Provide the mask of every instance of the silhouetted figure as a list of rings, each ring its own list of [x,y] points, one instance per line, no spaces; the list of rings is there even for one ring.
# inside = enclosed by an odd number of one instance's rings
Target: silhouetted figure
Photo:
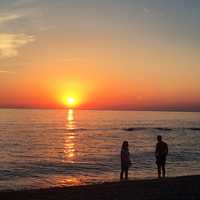
[[[168,154],[168,147],[167,143],[163,142],[162,140],[162,136],[158,135],[157,138],[157,142],[158,140],[156,147],[155,153],[156,161],[158,172],[158,178],[161,178],[161,169],[162,171],[162,177],[165,178],[165,170],[166,158]]]
[[[124,179],[123,178],[123,174],[125,173],[125,178],[127,181],[128,177],[128,171],[131,164],[130,157],[129,149],[128,146],[129,146],[127,141],[124,141],[122,145],[121,152],[121,167],[120,180]]]

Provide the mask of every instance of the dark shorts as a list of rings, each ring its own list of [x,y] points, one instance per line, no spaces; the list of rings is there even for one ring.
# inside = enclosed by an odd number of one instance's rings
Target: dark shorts
[[[158,166],[162,166],[166,164],[166,156],[161,156],[163,157],[158,157],[157,156],[156,163]]]

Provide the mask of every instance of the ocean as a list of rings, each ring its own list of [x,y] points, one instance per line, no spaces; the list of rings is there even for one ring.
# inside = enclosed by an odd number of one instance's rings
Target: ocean
[[[176,176],[200,174],[200,113],[178,112],[108,111],[66,110],[7,109],[0,109],[0,190],[14,189],[14,190],[38,188],[45,188],[57,186],[63,186],[80,185],[114,181],[119,180],[120,166],[120,155],[121,145],[124,140],[129,141],[129,148],[131,155],[132,165],[129,171],[129,175],[130,179],[147,179],[156,178],[157,174],[154,155],[157,135],[163,135],[163,140],[168,143],[169,149],[169,153],[166,166],[167,172],[167,176],[171,177]]]

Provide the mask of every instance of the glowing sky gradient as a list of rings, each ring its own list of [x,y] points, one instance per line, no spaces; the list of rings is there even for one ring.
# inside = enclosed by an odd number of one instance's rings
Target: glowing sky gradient
[[[199,64],[200,40],[200,0],[55,0],[0,0],[0,107],[63,108],[62,99],[68,95],[76,96],[80,102],[79,108],[102,109],[130,109],[153,110],[200,110],[200,68]]]

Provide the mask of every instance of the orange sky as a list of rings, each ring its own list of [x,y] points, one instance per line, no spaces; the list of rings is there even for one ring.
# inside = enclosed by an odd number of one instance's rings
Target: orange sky
[[[161,0],[156,5],[154,0],[149,4],[146,0],[141,3],[131,2],[127,0],[123,3],[107,1],[97,1],[93,4],[88,0],[83,4],[79,1],[72,3],[60,1],[47,3],[47,1],[40,2],[35,0],[26,2],[16,0],[16,4],[10,2],[0,5],[0,29],[0,107],[62,108],[66,107],[62,99],[72,95],[77,99],[79,108],[92,109],[110,109],[185,110],[200,110],[200,92],[199,88],[200,82],[199,76],[200,72],[199,63],[199,45],[195,42],[199,39],[197,26],[199,22],[195,5],[189,4],[186,10],[179,2],[174,8],[174,3],[166,3]],[[175,8],[180,8],[178,12]]]

